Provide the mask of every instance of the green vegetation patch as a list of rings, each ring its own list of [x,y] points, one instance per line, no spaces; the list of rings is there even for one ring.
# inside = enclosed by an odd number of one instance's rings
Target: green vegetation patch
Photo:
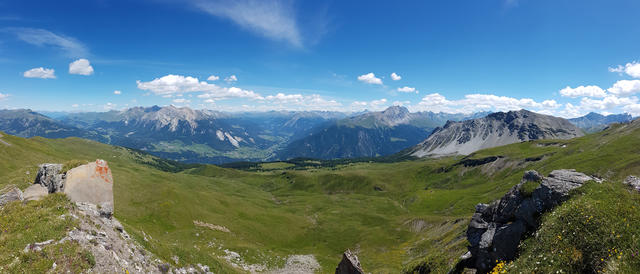
[[[12,202],[0,209],[0,272],[17,273],[43,273],[52,268],[53,263],[56,262],[56,272],[65,272],[78,273],[91,268],[96,262],[91,256],[76,243],[70,242],[56,243],[45,246],[42,250],[25,252],[23,251],[28,245],[51,240],[55,242],[66,236],[66,232],[78,224],[71,216],[66,215],[73,205],[64,194],[51,194],[38,201],[31,201],[24,204],[20,202]]]
[[[635,192],[631,193],[620,183],[611,183],[607,182],[600,184],[591,182],[576,191],[573,198],[562,205],[552,212],[544,216],[541,227],[535,236],[525,241],[521,246],[521,256],[513,262],[506,265],[505,270],[509,273],[560,273],[559,271],[566,273],[633,273],[640,269],[640,224],[636,221],[640,219],[640,195]]]

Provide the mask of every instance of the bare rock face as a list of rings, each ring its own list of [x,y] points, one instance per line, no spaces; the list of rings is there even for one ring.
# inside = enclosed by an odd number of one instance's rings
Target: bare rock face
[[[630,176],[629,176],[624,180],[624,184],[630,187],[639,192],[640,192],[640,178],[632,175]]]
[[[565,119],[536,113],[525,110],[518,111],[500,112],[491,114],[486,117],[458,122],[449,121],[442,127],[436,128],[427,139],[410,149],[409,155],[417,157],[437,157],[451,155],[468,155],[478,150],[531,140],[546,139],[569,139],[585,135],[582,131]]]
[[[25,189],[24,194],[24,199],[27,201],[35,200],[39,200],[45,196],[49,194],[48,189],[39,184],[34,184]]]
[[[554,170],[546,178],[535,171],[527,171],[523,177],[521,183],[515,186],[500,199],[489,204],[477,204],[475,213],[472,217],[467,232],[467,239],[470,244],[468,248],[470,253],[465,255],[460,264],[456,267],[458,271],[465,267],[474,268],[480,273],[486,273],[494,267],[497,261],[506,261],[515,259],[519,243],[528,232],[535,231],[539,225],[539,216],[543,213],[549,211],[569,198],[569,192],[573,189],[580,187],[587,181],[599,181],[598,179],[572,170]],[[524,193],[521,186],[528,182],[536,182],[540,185],[531,193]]]
[[[343,257],[341,261],[336,269],[335,273],[338,274],[363,274],[364,272],[361,267],[360,263],[356,255],[354,254],[349,250],[348,250],[343,253]]]
[[[17,201],[22,201],[24,200],[23,193],[21,190],[14,185],[9,185],[0,190],[0,206],[4,206],[6,204],[10,202]]]
[[[39,169],[35,179],[34,184],[38,184],[47,189],[48,193],[52,193],[61,191],[64,187],[65,174],[61,173],[63,165],[59,164],[46,163],[39,166]]]
[[[90,203],[96,205],[100,205],[101,209],[113,208],[113,181],[111,172],[106,161],[102,160],[95,160],[97,161],[77,167],[68,171],[66,177],[65,187],[63,192],[74,202],[79,202]],[[106,215],[111,215],[107,211]]]

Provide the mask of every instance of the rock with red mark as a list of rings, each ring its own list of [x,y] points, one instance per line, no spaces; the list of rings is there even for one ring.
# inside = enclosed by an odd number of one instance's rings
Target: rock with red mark
[[[106,161],[102,160],[97,160],[91,163],[74,168],[67,172],[64,193],[74,202],[82,202],[94,204],[106,208],[113,208],[113,180],[111,172]]]

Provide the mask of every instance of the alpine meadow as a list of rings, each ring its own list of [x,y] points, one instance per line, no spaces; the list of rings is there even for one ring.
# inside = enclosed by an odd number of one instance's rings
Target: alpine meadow
[[[636,19],[640,3],[624,0],[602,1],[500,0],[447,2],[431,1],[387,2],[383,1],[213,0],[0,1],[0,273],[325,273],[348,274],[381,273],[640,273],[640,91],[640,29]]]

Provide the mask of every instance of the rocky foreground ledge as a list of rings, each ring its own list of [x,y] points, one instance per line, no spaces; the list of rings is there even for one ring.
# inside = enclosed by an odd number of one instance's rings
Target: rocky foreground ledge
[[[568,199],[570,191],[580,187],[589,181],[602,182],[598,179],[572,170],[554,170],[546,178],[535,171],[527,171],[519,184],[515,186],[500,199],[489,204],[477,204],[475,213],[472,217],[467,232],[467,239],[470,245],[466,254],[461,257],[461,261],[452,272],[459,273],[465,268],[475,268],[478,273],[486,273],[494,267],[497,261],[509,261],[515,259],[520,241],[527,235],[536,230],[539,225],[539,216],[545,212],[549,211]]]
[[[53,193],[64,193],[75,205],[64,217],[71,217],[77,221],[77,226],[70,229],[62,239],[56,241],[52,240],[28,244],[22,252],[38,252],[50,245],[62,243],[69,241],[75,242],[92,254],[95,259],[95,265],[91,268],[92,272],[103,273],[211,273],[209,267],[205,265],[199,265],[173,269],[171,265],[159,259],[139,245],[124,229],[120,222],[113,215],[113,180],[111,171],[106,161],[102,160],[95,161],[63,172],[63,165],[48,163],[40,165],[34,183],[23,192],[15,186],[8,186],[0,190],[0,206],[15,201],[39,200]],[[55,262],[50,272],[56,272]]]

